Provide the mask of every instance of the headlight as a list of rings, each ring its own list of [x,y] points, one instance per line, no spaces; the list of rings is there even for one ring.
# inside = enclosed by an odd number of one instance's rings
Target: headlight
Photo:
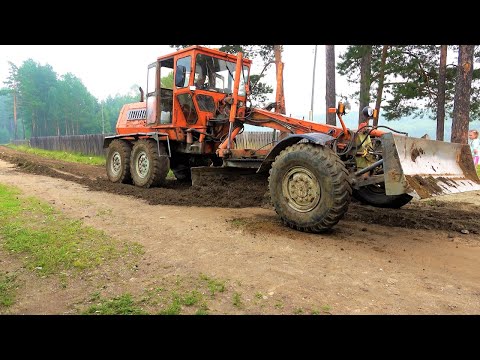
[[[371,107],[367,106],[362,110],[362,114],[366,117],[372,117],[374,112],[374,111]]]

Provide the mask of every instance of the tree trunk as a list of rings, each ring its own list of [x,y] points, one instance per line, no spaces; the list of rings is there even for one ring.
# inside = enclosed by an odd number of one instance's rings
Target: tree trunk
[[[334,45],[325,45],[326,59],[326,123],[332,125],[336,125],[336,113],[329,113],[328,110],[330,108],[336,108],[335,79],[335,54]]]
[[[440,52],[439,76],[438,83],[437,111],[437,121],[436,136],[436,140],[443,141],[444,139],[444,131],[445,113],[445,109],[446,73],[447,47],[447,45],[441,45]]]
[[[468,144],[469,115],[470,107],[470,96],[473,71],[473,63],[474,45],[460,45],[459,49],[457,75],[455,89],[454,106],[451,138],[451,142],[457,143]]]
[[[362,113],[363,108],[369,105],[370,100],[370,96],[369,92],[370,90],[371,76],[371,63],[372,45],[363,45],[363,55],[361,59],[360,76],[360,88],[359,111],[359,124],[364,122],[364,117]]]
[[[384,85],[384,77],[385,67],[388,49],[389,45],[384,45],[382,51],[381,63],[380,67],[380,71],[378,83],[377,95],[375,108],[377,109],[377,113],[375,118],[373,120],[373,126],[378,126],[378,123],[382,98]]]
[[[23,136],[23,140],[26,140],[26,135],[25,124],[22,118],[22,122]]]
[[[282,52],[282,45],[274,45],[274,50],[276,70],[276,79],[277,83],[276,88],[276,112],[282,114],[286,114],[285,102],[283,82],[283,68],[284,64],[283,64],[281,56]],[[279,136],[279,140],[284,138],[289,134],[286,132],[280,132]]]
[[[36,135],[36,123],[35,125],[36,120],[36,118],[35,120],[36,115],[35,111],[33,111],[32,116],[32,122],[31,127],[32,131],[31,132],[31,136],[35,137]]]
[[[14,121],[14,140],[17,140],[17,101],[16,90],[14,90],[13,95],[13,103]]]
[[[277,82],[276,91],[276,101],[277,105],[276,110],[277,113],[286,114],[285,103],[284,93],[283,80],[283,69],[284,65],[282,62],[281,54],[282,52],[282,45],[274,45],[274,50],[276,69],[276,78]]]

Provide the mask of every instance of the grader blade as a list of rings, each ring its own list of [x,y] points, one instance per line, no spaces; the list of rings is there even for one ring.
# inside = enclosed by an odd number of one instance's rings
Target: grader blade
[[[400,136],[387,133],[382,136],[386,195],[396,195],[407,193],[415,198],[420,199],[441,195],[477,190],[480,190],[480,180],[477,176],[469,146],[464,144],[451,143],[410,137]]]
[[[224,167],[192,167],[191,170],[192,186],[201,186],[224,185],[228,185],[236,181],[244,179],[251,180],[263,179],[264,175],[260,174],[256,174],[256,169],[244,169]]]

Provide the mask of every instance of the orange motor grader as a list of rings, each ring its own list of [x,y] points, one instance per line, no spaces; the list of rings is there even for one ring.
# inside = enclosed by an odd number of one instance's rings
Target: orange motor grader
[[[276,211],[286,225],[302,231],[323,232],[334,226],[346,213],[352,196],[367,204],[378,207],[400,208],[414,198],[426,198],[439,195],[480,189],[480,182],[476,174],[468,145],[459,144],[409,137],[405,134],[382,131],[368,124],[375,111],[367,107],[364,112],[366,119],[356,130],[347,129],[342,118],[345,113],[345,105],[341,101],[335,111],[342,127],[332,126],[293,118],[268,110],[249,106],[250,83],[249,79],[251,62],[240,53],[233,55],[200,46],[192,46],[161,57],[148,66],[147,87],[144,100],[142,92],[140,102],[124,105],[119,115],[114,136],[107,136],[103,142],[107,152],[106,171],[111,182],[130,183],[143,188],[163,185],[170,168],[178,180],[197,182],[205,172],[221,170],[239,174],[247,170],[269,175],[268,184],[271,199]],[[285,135],[270,148],[240,149],[235,147],[235,138],[246,124],[276,129]]]

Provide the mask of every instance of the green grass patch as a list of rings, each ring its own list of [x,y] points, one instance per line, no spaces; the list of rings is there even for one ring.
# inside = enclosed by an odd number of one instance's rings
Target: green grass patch
[[[477,165],[476,170],[477,175],[480,177],[480,165]]]
[[[21,210],[21,202],[17,196],[21,193],[18,189],[1,184],[0,185],[0,214],[1,218],[8,217],[10,218],[16,216]]]
[[[163,310],[158,313],[160,315],[178,315],[181,313],[182,305],[182,300],[178,294],[174,293],[173,292],[171,303]]]
[[[213,296],[218,292],[224,292],[225,290],[225,281],[219,281],[215,279],[210,278],[206,275],[201,273],[200,278],[200,279],[206,282],[209,290],[212,296]]]
[[[34,198],[20,199],[18,190],[0,184],[0,243],[3,248],[12,253],[25,254],[24,259],[26,267],[34,270],[43,275],[58,273],[64,270],[93,268],[108,260],[124,255],[137,255],[142,252],[142,248],[137,244],[126,244],[121,248],[102,231],[83,225],[81,221],[70,219],[52,208],[49,204]]]
[[[204,310],[203,300],[203,296],[197,290],[193,290],[185,294],[179,294],[176,292],[172,292],[170,305],[169,303],[166,308],[158,313],[160,315],[180,315],[182,310],[182,306],[186,306],[188,307],[196,305],[200,302],[202,302],[202,306],[199,310]]]
[[[327,305],[325,305],[321,307],[321,310],[324,312],[330,312],[332,310],[331,306]]]
[[[8,307],[14,304],[15,300],[16,292],[16,287],[15,276],[11,275],[5,275],[0,275],[0,308]]]
[[[125,294],[108,300],[103,298],[100,303],[95,305],[90,306],[83,314],[111,315],[147,315],[148,313],[144,311],[140,308],[136,306],[130,294]]]
[[[247,225],[247,220],[244,218],[237,218],[230,220],[231,225],[235,227],[243,227]]]
[[[59,160],[70,162],[80,163],[92,165],[105,165],[106,161],[105,157],[86,155],[79,153],[62,151],[48,150],[33,148],[26,146],[18,146],[10,144],[9,143],[8,147],[25,153],[34,154],[42,157]]]
[[[233,305],[238,308],[242,307],[243,305],[242,298],[241,300],[241,295],[237,292],[236,291],[233,295]]]
[[[171,291],[164,295],[165,289],[159,288],[148,290],[136,301],[130,294],[126,294],[110,299],[101,299],[100,292],[95,292],[89,296],[89,301],[97,303],[83,312],[83,314],[117,315],[140,314],[151,314],[155,313],[159,315],[180,315],[184,309],[192,307],[196,314],[207,314],[208,308],[201,293],[195,290],[184,292]]]
[[[167,304],[165,308],[158,313],[160,315],[177,315],[181,314],[182,308],[183,306],[190,307],[200,305],[200,307],[196,312],[200,311],[205,314],[207,308],[201,293],[195,290],[189,292],[181,294],[174,292],[171,293],[171,301]]]

